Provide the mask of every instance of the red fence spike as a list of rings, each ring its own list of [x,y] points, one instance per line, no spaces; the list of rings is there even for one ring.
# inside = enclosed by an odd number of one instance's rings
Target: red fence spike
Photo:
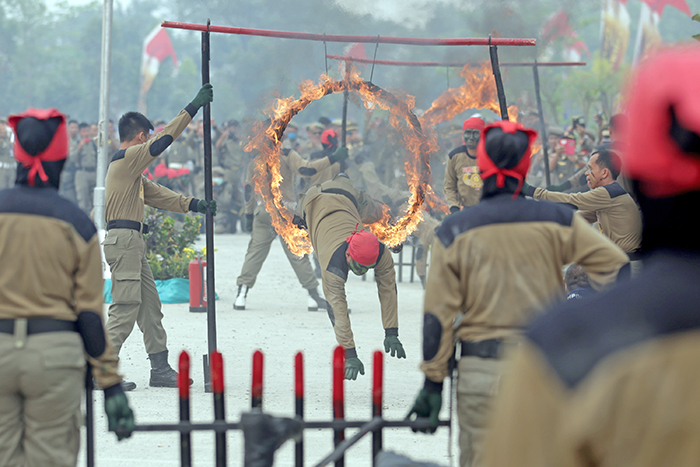
[[[499,46],[536,46],[536,40],[528,38],[450,38],[446,39],[379,36],[362,36],[304,33],[296,32],[270,30],[219,26],[210,25],[208,29],[210,32],[257,36],[332,42],[361,43],[383,43],[428,46],[454,46],[477,45],[486,46],[490,45]],[[161,26],[165,28],[170,28],[203,31],[207,31],[207,25],[180,22],[162,21]]]
[[[344,388],[345,366],[345,350],[342,346],[337,346],[334,351],[333,360],[333,402],[334,412],[338,412],[333,416],[336,418],[343,418]]]
[[[303,356],[302,352],[298,352],[295,356],[295,397],[299,398],[304,396],[304,375],[303,360]]]
[[[375,351],[374,356],[373,377],[372,403],[374,408],[373,412],[373,416],[381,416],[381,412],[383,400],[383,353],[380,351]]]
[[[218,394],[222,394],[224,390],[223,361],[221,352],[215,351],[211,355],[211,360],[210,364],[211,372],[211,380],[213,393]]]
[[[188,353],[183,350],[180,354],[179,358],[178,371],[178,382],[179,394],[181,399],[188,399],[190,394],[190,358]]]
[[[256,408],[262,407],[263,387],[263,361],[264,359],[263,354],[260,350],[256,350],[253,355],[252,389],[251,393],[252,397],[252,407]]]

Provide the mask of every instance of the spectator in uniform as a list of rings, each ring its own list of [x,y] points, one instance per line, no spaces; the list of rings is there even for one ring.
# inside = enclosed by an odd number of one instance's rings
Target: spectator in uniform
[[[457,212],[463,207],[467,207],[476,204],[481,196],[482,182],[476,163],[476,153],[481,131],[485,126],[484,120],[478,117],[471,117],[463,122],[463,137],[464,145],[454,149],[449,153],[445,175],[444,188],[444,193],[451,213]]]

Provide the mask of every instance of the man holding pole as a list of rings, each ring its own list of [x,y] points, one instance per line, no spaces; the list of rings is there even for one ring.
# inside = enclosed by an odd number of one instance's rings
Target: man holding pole
[[[457,212],[463,207],[477,204],[481,196],[482,182],[476,162],[476,153],[481,131],[485,125],[484,120],[478,117],[471,117],[463,122],[463,137],[464,145],[454,149],[449,153],[444,182],[444,192],[451,213]]]
[[[145,178],[142,173],[158,156],[162,154],[187,126],[200,108],[213,100],[212,84],[205,84],[190,103],[159,133],[151,137],[153,126],[147,118],[138,112],[129,112],[123,115],[119,121],[120,147],[110,161],[105,182],[106,194],[105,217],[108,233],[103,243],[105,258],[109,264],[112,276],[112,292],[113,302],[110,307],[107,325],[108,334],[117,354],[137,322],[144,335],[144,342],[152,367],[149,385],[155,387],[177,387],[177,372],[168,364],[167,336],[162,324],[161,304],[150,267],[146,258],[146,247],[144,236],[148,231],[148,226],[144,224],[144,205],[181,213],[193,212],[206,213],[208,208],[215,216],[217,207],[215,199],[210,202],[180,195]],[[135,388],[135,384],[130,382],[128,390]]]

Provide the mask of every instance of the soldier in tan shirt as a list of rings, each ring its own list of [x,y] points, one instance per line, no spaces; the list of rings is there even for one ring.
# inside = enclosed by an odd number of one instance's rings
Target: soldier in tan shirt
[[[698,244],[696,215],[700,201],[700,115],[698,103],[700,96],[700,47],[695,45],[663,51],[640,65],[630,86],[633,94],[625,99],[629,124],[626,136],[629,146],[622,154],[625,171],[634,181],[643,216],[642,254],[645,262],[644,271],[624,285],[585,300],[569,302],[556,307],[532,323],[521,346],[513,352],[510,371],[494,404],[494,413],[486,443],[484,466],[495,467],[514,465],[525,467],[555,466],[572,467],[622,466],[633,467],[696,467],[700,458],[700,372],[698,364],[700,357],[700,248]]]
[[[584,268],[594,286],[600,288],[615,281],[622,267],[629,274],[628,257],[607,238],[589,227],[584,219],[566,207],[526,199],[519,190],[529,167],[531,145],[536,133],[513,122],[501,121],[486,127],[481,137],[477,159],[484,182],[484,196],[479,204],[446,218],[438,231],[427,281],[424,312],[423,344],[424,360],[420,367],[425,375],[425,383],[410,414],[430,418],[437,427],[443,380],[450,376],[449,362],[455,351],[455,340],[461,343],[461,357],[458,363],[457,397],[460,432],[460,466],[481,465],[482,445],[491,399],[503,370],[501,358],[502,347],[516,342],[524,326],[553,302],[564,299],[563,266],[574,261]]]
[[[60,175],[68,153],[68,138],[64,116],[55,109],[32,109],[9,118],[16,135],[14,151],[19,165],[15,188],[0,191],[0,287],[0,466],[46,466],[71,467],[76,465],[80,439],[80,407],[85,378],[86,358],[91,363],[93,376],[104,393],[109,430],[121,429],[118,439],[129,436],[134,427],[133,415],[120,384],[122,378],[117,372],[117,358],[106,335],[103,319],[103,285],[98,235],[95,226],[79,208],[58,194]]]
[[[445,173],[444,192],[450,212],[454,213],[462,208],[477,204],[481,198],[482,182],[476,162],[476,153],[480,135],[485,124],[482,118],[472,117],[463,122],[463,137],[464,145],[453,149],[449,154]]]
[[[146,247],[144,236],[148,231],[148,226],[144,224],[144,205],[181,213],[194,212],[205,213],[208,208],[216,214],[216,203],[183,196],[147,179],[142,173],[154,160],[164,152],[190,122],[200,107],[212,101],[212,89],[209,83],[202,87],[193,101],[189,104],[160,132],[151,137],[153,126],[147,118],[138,112],[130,112],[123,115],[119,120],[120,149],[113,155],[108,167],[105,184],[106,192],[105,217],[108,234],[103,242],[105,258],[109,264],[112,276],[112,303],[109,308],[108,333],[117,354],[137,322],[143,334],[145,345],[152,367],[149,385],[157,387],[177,387],[177,372],[168,364],[167,336],[162,324],[161,304],[150,267],[146,258]],[[136,388],[132,382],[127,389]]]
[[[299,224],[307,228],[312,245],[321,265],[323,291],[332,308],[333,324],[337,341],[346,351],[345,379],[356,380],[358,373],[364,375],[364,366],[358,357],[349,318],[345,290],[345,284],[350,270],[357,275],[363,275],[370,269],[374,269],[381,308],[382,321],[385,331],[384,350],[400,358],[405,358],[405,352],[398,338],[397,294],[393,259],[389,250],[372,234],[364,230],[364,224],[370,224],[382,219],[383,205],[354,187],[351,180],[344,174],[338,174],[331,180],[310,188],[299,203],[299,211],[303,214],[298,220]]]
[[[597,225],[599,230],[627,253],[633,253],[639,248],[641,237],[641,216],[638,207],[632,198],[616,180],[619,175],[619,157],[614,151],[602,148],[592,154],[588,164],[588,170],[586,174],[587,182],[591,190],[587,192],[570,194],[553,192],[527,185],[523,190],[525,194],[534,198],[569,204],[575,207],[586,220]]]

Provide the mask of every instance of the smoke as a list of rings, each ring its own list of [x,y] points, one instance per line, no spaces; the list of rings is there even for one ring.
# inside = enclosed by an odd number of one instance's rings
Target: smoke
[[[366,15],[370,15],[376,19],[394,22],[411,29],[424,28],[433,16],[435,8],[440,4],[445,4],[454,3],[454,0],[344,0],[336,0],[336,4],[342,9],[355,14]]]

